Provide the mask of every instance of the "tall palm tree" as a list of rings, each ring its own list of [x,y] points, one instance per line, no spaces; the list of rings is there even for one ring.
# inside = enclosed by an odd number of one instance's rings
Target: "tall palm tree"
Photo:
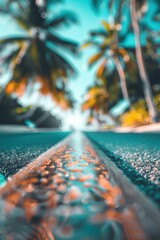
[[[144,86],[143,88],[144,90],[145,101],[146,101],[149,113],[152,120],[154,122],[158,121],[158,112],[153,99],[153,94],[150,82],[147,71],[145,67],[145,64],[142,51],[140,37],[140,27],[138,19],[138,13],[145,10],[145,6],[147,2],[147,0],[140,0],[142,1],[134,0],[128,0],[130,1],[124,0],[120,0],[119,2],[119,6],[117,5],[118,1],[108,0],[109,1],[103,0],[93,0],[94,7],[98,7],[104,1],[109,4],[110,8],[114,5],[118,8],[117,14],[118,18],[116,19],[121,20],[122,11],[122,7],[124,4],[129,2],[130,6],[130,11],[132,24],[135,37],[136,45],[135,49],[136,51],[136,55],[138,66],[139,72],[141,79],[142,82]]]
[[[50,17],[49,5],[62,1],[52,0],[34,1],[36,0],[20,1],[8,0],[6,6],[0,9],[1,12],[8,14],[13,18],[20,27],[26,31],[26,34],[0,39],[0,50],[3,54],[3,58],[1,58],[1,64],[7,67],[10,66],[12,69],[12,77],[3,91],[9,94],[16,92],[18,96],[23,94],[29,84],[39,83],[40,87],[40,92],[44,95],[50,94],[57,102],[63,105],[67,98],[66,91],[66,86],[67,80],[71,74],[75,74],[75,70],[71,64],[60,53],[59,49],[64,49],[74,54],[77,48],[77,43],[74,42],[61,37],[55,33],[56,29],[62,26],[77,22],[76,16],[71,12],[62,12],[59,14],[55,14],[54,11]],[[5,55],[6,50],[8,45],[14,46],[9,54]]]
[[[140,36],[140,28],[138,20],[137,8],[139,7],[139,9],[143,6],[145,6],[142,4],[146,4],[146,2],[145,0],[139,1],[134,0],[130,0],[130,8],[132,24],[135,36],[136,48],[136,55],[138,66],[140,76],[144,86],[144,93],[146,102],[148,107],[149,113],[153,122],[159,121],[158,120],[158,112],[155,103],[154,103],[152,90],[148,74],[146,69],[142,51]]]
[[[125,62],[129,61],[130,59],[128,52],[122,47],[119,46],[118,42],[118,38],[119,24],[109,24],[108,22],[104,21],[102,23],[104,28],[103,30],[99,30],[90,32],[90,39],[81,47],[85,48],[90,46],[94,46],[98,51],[98,53],[94,55],[90,58],[88,62],[89,66],[93,66],[97,61],[101,60],[101,62],[97,71],[97,76],[101,78],[103,74],[106,67],[107,63],[108,60],[112,60],[115,66],[119,76],[121,87],[122,94],[124,98],[129,104],[130,106],[130,101],[128,92],[127,87],[126,78],[125,74],[124,67]],[[101,41],[97,41],[97,37],[102,40]]]

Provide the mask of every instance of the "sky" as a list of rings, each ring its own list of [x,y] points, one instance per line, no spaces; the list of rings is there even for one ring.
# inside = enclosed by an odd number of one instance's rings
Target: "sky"
[[[79,20],[79,23],[67,29],[64,29],[61,35],[67,38],[70,38],[74,40],[79,42],[79,44],[83,44],[87,39],[89,30],[94,29],[99,27],[99,24],[101,20],[105,18],[106,13],[105,9],[98,15],[94,12],[92,7],[91,0],[80,1],[80,0],[77,1],[73,0],[65,0],[66,4],[63,5],[65,9],[71,10],[75,12],[76,13]],[[71,80],[70,85],[71,88],[74,89],[74,95],[77,100],[80,101],[88,86],[93,83],[93,75],[94,71],[93,70],[89,70],[86,65],[92,51],[88,50],[89,51],[82,51],[79,57],[75,57],[73,58],[69,55],[71,61],[76,68],[78,72],[78,76],[74,79]]]
[[[94,75],[96,68],[96,66],[91,69],[87,69],[87,61],[94,51],[92,48],[87,51],[81,51],[80,56],[74,57],[68,54],[63,51],[62,54],[66,56],[76,69],[78,73],[76,77],[70,79],[68,86],[71,91],[72,91],[74,99],[77,101],[76,107],[74,111],[69,111],[65,114],[65,118],[61,110],[58,109],[51,103],[49,98],[44,101],[42,97],[41,105],[49,110],[54,108],[54,112],[60,115],[65,119],[65,124],[71,125],[77,128],[85,126],[85,118],[86,114],[82,117],[80,109],[80,105],[84,98],[85,93],[87,88],[93,84],[95,78]],[[92,4],[92,0],[65,0],[63,4],[56,8],[58,13],[62,9],[71,10],[76,13],[80,23],[74,25],[70,27],[64,27],[59,31],[59,35],[69,39],[77,41],[80,44],[84,43],[86,39],[87,41],[89,31],[99,28],[99,27],[103,19],[108,21],[108,12],[103,4],[98,14],[93,9]],[[13,34],[20,34],[21,31],[10,17],[4,16],[0,16],[0,37],[10,36]],[[36,94],[31,98],[29,100],[27,95],[22,98],[21,102],[24,104],[32,104],[37,98]],[[149,0],[150,3],[148,15],[152,15],[155,9],[155,5],[151,4],[152,0]],[[130,46],[134,46],[134,41],[133,36],[129,36],[126,42],[126,46],[129,42]],[[0,0],[1,5],[5,0]],[[7,79],[7,74],[5,74],[4,79]],[[124,16],[124,22],[128,16]],[[153,23],[148,22],[149,25]],[[157,28],[157,26],[154,27]]]
[[[76,68],[77,72],[77,77],[70,79],[69,85],[69,89],[73,92],[73,95],[77,102],[74,112],[67,113],[67,119],[69,124],[78,129],[85,127],[86,114],[84,113],[82,117],[80,106],[84,98],[85,93],[87,88],[93,84],[95,68],[89,70],[87,67],[87,62],[91,54],[93,54],[93,49],[86,51],[82,51],[78,57],[74,57],[66,55]],[[98,28],[102,19],[106,19],[106,12],[105,8],[98,14],[93,10],[92,1],[90,0],[66,0],[63,6],[66,10],[71,10],[77,14],[78,19],[79,23],[67,29],[65,27],[62,33],[61,31],[61,36],[77,41],[81,45],[87,40],[88,36],[88,32],[92,29]]]

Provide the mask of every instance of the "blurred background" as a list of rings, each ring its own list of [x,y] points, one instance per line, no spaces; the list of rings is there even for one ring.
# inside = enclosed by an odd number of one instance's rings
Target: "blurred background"
[[[137,127],[160,122],[160,0],[143,0],[139,1],[133,0],[88,0],[84,1],[78,0],[0,0],[0,128],[8,126],[23,126],[31,129],[46,128],[69,130],[77,129],[82,130],[91,129],[96,130],[100,129],[109,130],[118,126],[123,127]]]

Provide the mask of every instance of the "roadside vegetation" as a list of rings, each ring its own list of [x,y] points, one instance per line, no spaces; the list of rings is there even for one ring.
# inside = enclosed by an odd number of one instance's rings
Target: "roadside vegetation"
[[[102,3],[107,7],[109,16],[105,16],[107,20],[102,21],[102,25],[99,29],[91,30],[87,41],[82,45],[82,49],[90,47],[95,49],[99,52],[88,59],[88,66],[91,67],[95,64],[97,69],[95,75],[95,87],[99,82],[106,92],[107,101],[105,97],[103,97],[105,102],[100,104],[98,110],[93,108],[93,103],[89,88],[82,106],[82,110],[87,110],[83,107],[90,102],[90,107],[88,106],[92,111],[92,119],[89,113],[89,121],[96,119],[100,122],[101,117],[104,113],[103,109],[106,102],[106,114],[112,115],[110,110],[121,100],[126,101],[126,109],[121,112],[118,116],[111,116],[115,118],[115,122],[123,126],[138,126],[158,122],[160,119],[159,99],[160,87],[159,77],[157,78],[156,74],[160,73],[160,69],[159,65],[160,59],[159,53],[160,49],[160,38],[159,32],[154,29],[152,29],[145,24],[143,19],[149,10],[149,5],[150,1],[135,1],[137,0],[129,1],[123,0],[117,1],[97,0],[93,0],[93,4],[96,10],[100,10]],[[130,47],[126,44],[126,39],[128,35],[132,35],[135,41],[134,46]],[[154,18],[154,21],[160,21],[157,10],[157,14]],[[124,19],[124,15],[128,16],[128,24]],[[145,45],[140,42],[142,38]],[[95,89],[93,85],[91,89]]]

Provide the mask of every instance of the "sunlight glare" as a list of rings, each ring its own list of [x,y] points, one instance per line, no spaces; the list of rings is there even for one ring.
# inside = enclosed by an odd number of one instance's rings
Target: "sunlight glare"
[[[65,119],[65,127],[71,129],[78,130],[82,130],[85,126],[85,119],[83,115],[79,112],[78,111],[74,112],[72,112],[74,111],[70,112],[66,115],[64,121]]]

